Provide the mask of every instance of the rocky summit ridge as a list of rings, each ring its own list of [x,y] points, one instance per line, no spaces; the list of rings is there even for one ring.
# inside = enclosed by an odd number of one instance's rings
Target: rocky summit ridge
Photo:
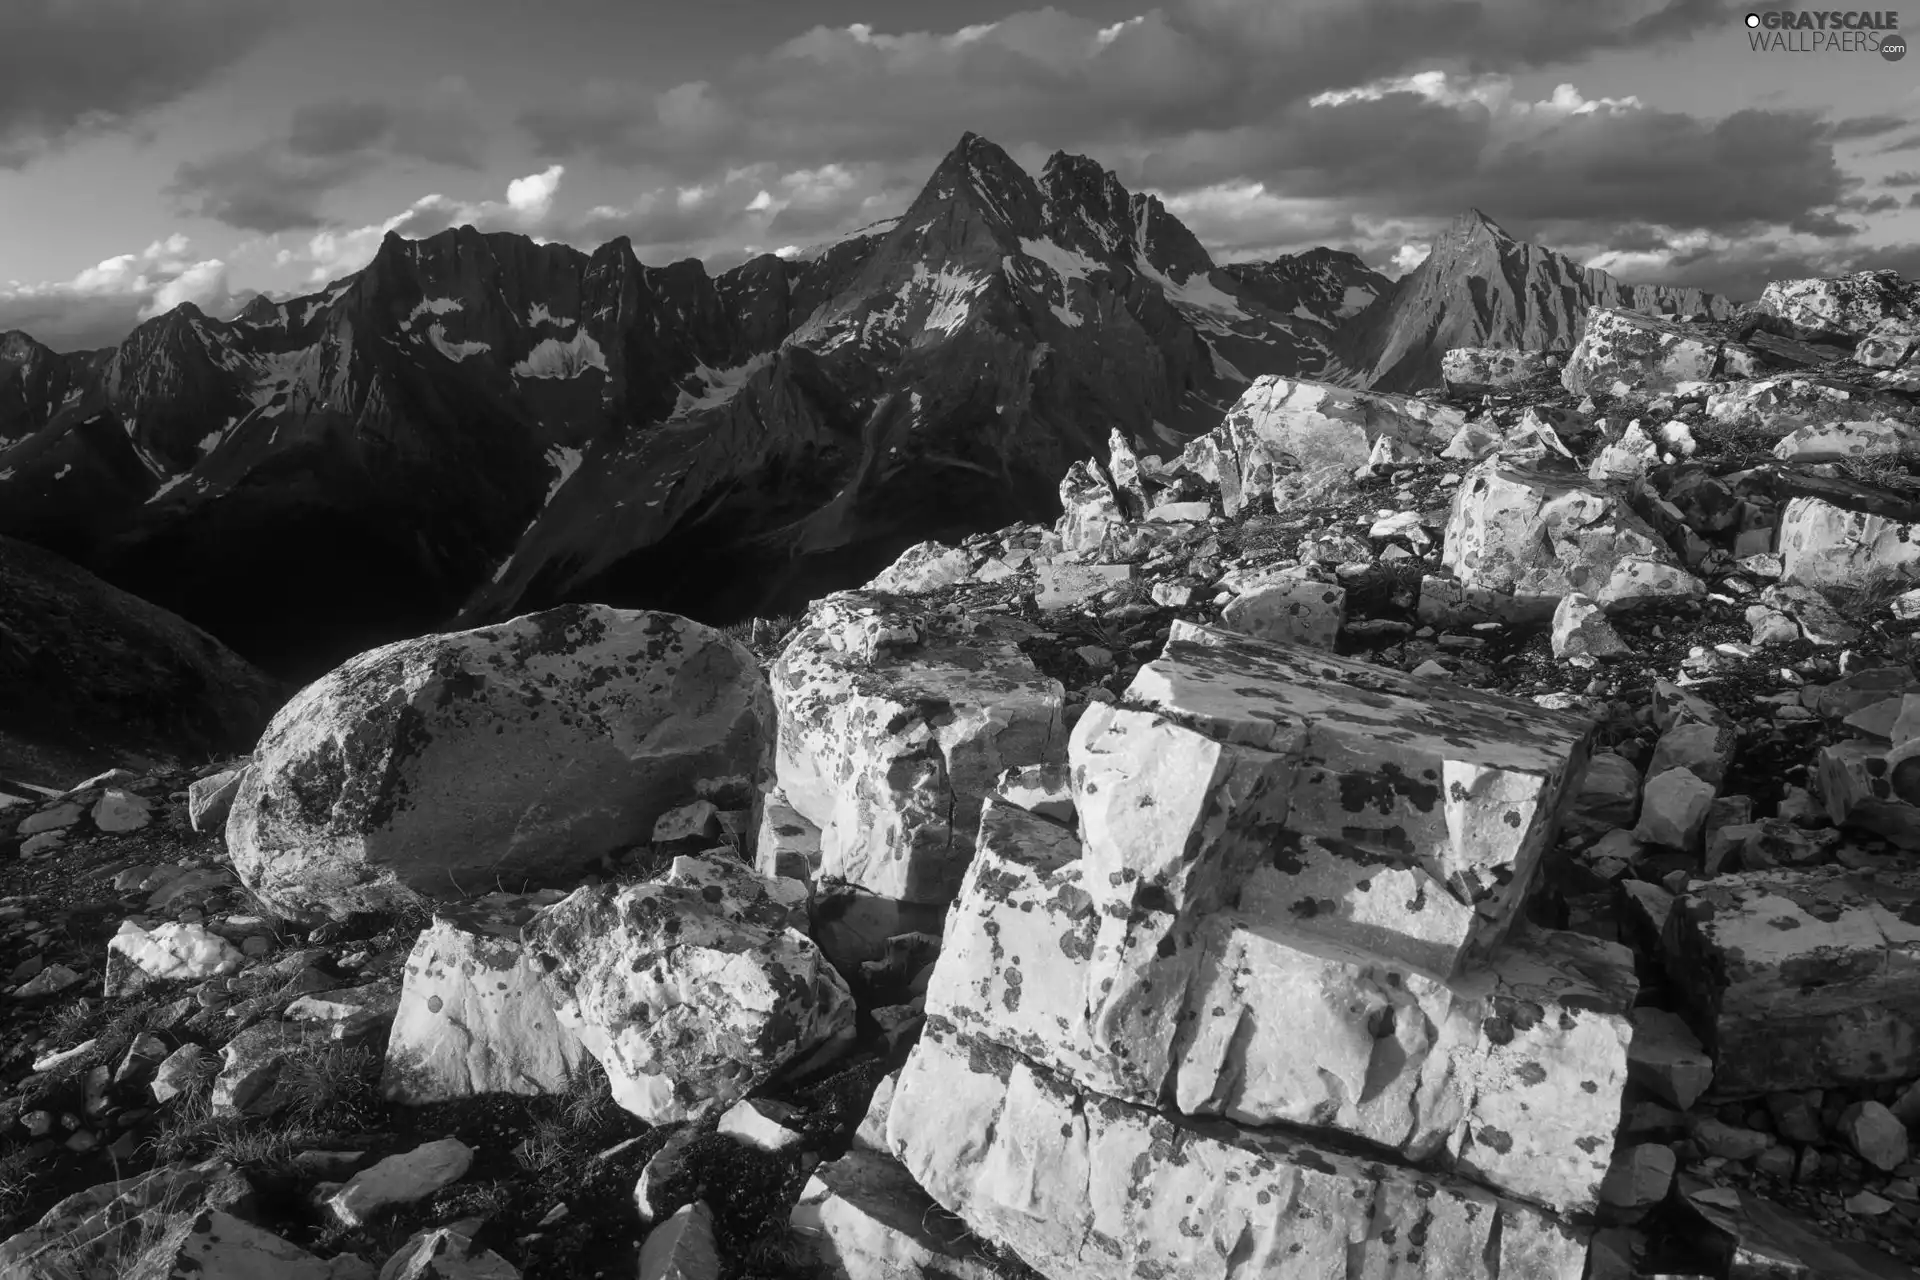
[[[913,545],[863,585],[724,632],[670,613],[578,603],[366,649],[293,694],[243,755],[34,788],[1,778],[0,1276],[641,1277],[1017,1278],[1378,1276],[1500,1280],[1913,1276],[1920,1259],[1920,932],[1920,284],[1880,272],[1773,284],[1740,323],[1595,306],[1570,351],[1450,348],[1440,390],[1413,396],[1265,375],[1171,459],[1140,451],[1118,427],[1059,482],[1059,519]],[[1026,214],[965,199],[939,233],[977,248]]]
[[[647,267],[621,238],[590,252],[461,227],[415,242],[389,234],[367,268],[302,298],[254,300],[229,321],[184,305],[143,324],[113,350],[57,354],[19,333],[0,336],[0,534],[32,542],[184,617],[280,677],[309,679],[358,649],[439,626],[476,624],[574,599],[662,607],[717,622],[797,609],[818,593],[864,580],[909,545],[1057,515],[1057,484],[1071,462],[1099,456],[1115,424],[1136,448],[1168,456],[1214,425],[1254,378],[1270,374],[1403,388],[1435,382],[1446,345],[1570,346],[1587,305],[1606,302],[1688,312],[1700,300],[1660,290],[1631,291],[1532,246],[1438,248],[1427,269],[1394,286],[1353,257],[1326,250],[1222,268],[1156,196],[1129,191],[1095,160],[1058,152],[1033,176],[987,139],[965,135],[901,217],[789,261],[768,254],[714,276],[695,260]]]

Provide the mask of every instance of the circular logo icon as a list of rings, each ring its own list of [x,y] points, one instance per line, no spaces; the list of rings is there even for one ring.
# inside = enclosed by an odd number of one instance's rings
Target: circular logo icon
[[[1759,14],[1750,12],[1745,19],[1745,25],[1749,28],[1757,28],[1760,24],[1761,20]]]
[[[1902,60],[1907,51],[1907,44],[1903,35],[1896,31],[1882,36],[1879,47],[1882,57],[1890,62]]]

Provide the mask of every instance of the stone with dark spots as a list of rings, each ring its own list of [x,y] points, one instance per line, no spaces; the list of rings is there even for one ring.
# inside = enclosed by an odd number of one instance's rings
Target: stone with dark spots
[[[699,780],[741,775],[764,780],[770,766],[774,708],[749,651],[711,629],[673,616],[586,606],[567,607],[475,630],[427,636],[362,653],[307,687],[274,717],[236,796],[225,830],[236,871],[265,904],[290,919],[344,918],[353,912],[571,883],[604,855],[646,841],[659,815],[689,801]]]

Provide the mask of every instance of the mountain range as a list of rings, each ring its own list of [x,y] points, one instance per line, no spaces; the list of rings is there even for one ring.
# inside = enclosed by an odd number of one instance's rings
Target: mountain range
[[[760,257],[714,276],[698,260],[646,267],[623,237],[591,252],[463,227],[414,242],[389,234],[368,267],[304,298],[256,299],[227,321],[185,304],[140,326],[115,349],[59,354],[17,331],[0,335],[0,531],[72,558],[122,588],[181,614],[279,676],[309,678],[359,648],[452,624],[473,625],[576,598],[671,609],[715,623],[791,609],[822,591],[862,582],[910,543],[1056,515],[1058,480],[1074,460],[1103,454],[1112,428],[1162,454],[1215,425],[1253,377],[1279,374],[1400,390],[1434,383],[1443,350],[1456,345],[1570,346],[1593,303],[1727,315],[1729,303],[1691,290],[1632,286],[1510,237],[1476,211],[1447,228],[1420,269],[1395,282],[1334,249],[1221,267],[1165,205],[1086,158],[1057,152],[1034,178],[989,140],[966,134],[902,215],[806,255]]]

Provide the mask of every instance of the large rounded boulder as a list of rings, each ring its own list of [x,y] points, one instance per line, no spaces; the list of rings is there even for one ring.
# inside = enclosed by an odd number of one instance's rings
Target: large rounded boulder
[[[694,797],[704,781],[743,777],[757,788],[770,773],[775,709],[751,651],[710,628],[667,613],[571,605],[472,630],[403,641],[360,654],[303,690],[272,719],[234,802],[225,833],[237,873],[268,907],[292,919],[344,918],[351,913],[506,890],[570,886],[605,854],[646,842],[657,818]]]

